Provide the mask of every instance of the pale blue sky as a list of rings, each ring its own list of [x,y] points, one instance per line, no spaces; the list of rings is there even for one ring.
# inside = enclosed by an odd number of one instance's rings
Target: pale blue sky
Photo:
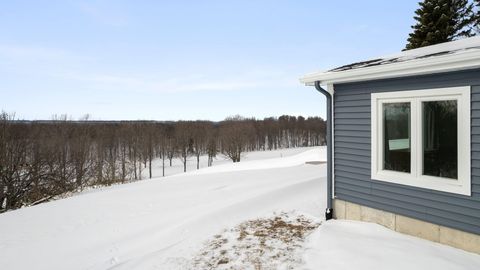
[[[129,120],[146,119],[157,120],[200,119],[219,120],[235,114],[260,118],[285,114],[311,116],[324,116],[324,99],[312,88],[301,85],[298,80],[303,74],[401,50],[405,45],[418,0],[386,1],[382,0],[304,1],[246,1],[181,1],[82,1],[64,0],[52,1],[0,1],[0,110],[16,113],[17,117],[24,119],[50,119],[53,114],[68,114],[75,119],[88,113],[95,119],[110,120]]]

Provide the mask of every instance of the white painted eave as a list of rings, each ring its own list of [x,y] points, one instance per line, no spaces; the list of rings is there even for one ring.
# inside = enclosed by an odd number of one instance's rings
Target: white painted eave
[[[355,82],[402,77],[447,72],[480,68],[480,50],[466,50],[450,54],[426,58],[413,59],[402,62],[393,63],[361,68],[342,71],[319,72],[306,75],[300,79],[300,82],[310,86],[319,80],[322,85]]]

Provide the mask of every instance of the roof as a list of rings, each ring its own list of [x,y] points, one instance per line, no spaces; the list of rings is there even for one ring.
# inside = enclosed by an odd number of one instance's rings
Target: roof
[[[480,68],[480,37],[473,37],[420,48],[406,51],[373,59],[341,66],[327,71],[311,73],[306,75],[299,80],[307,85],[312,85],[316,81],[320,81],[321,84],[329,84],[355,82],[409,76],[420,75]]]

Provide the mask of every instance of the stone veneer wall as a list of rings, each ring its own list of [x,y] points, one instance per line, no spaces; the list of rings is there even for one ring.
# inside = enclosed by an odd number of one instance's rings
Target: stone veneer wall
[[[425,239],[447,245],[467,251],[480,254],[480,235],[473,234],[431,223],[380,210],[341,200],[335,198],[334,203],[334,218],[338,219],[342,219],[362,221],[376,223],[398,232]]]

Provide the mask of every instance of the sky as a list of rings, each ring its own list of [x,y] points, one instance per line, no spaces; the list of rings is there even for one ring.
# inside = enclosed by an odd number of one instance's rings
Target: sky
[[[260,118],[285,115],[325,116],[325,102],[323,96],[310,87],[301,84],[298,79],[305,74],[400,51],[405,46],[418,0],[387,1],[379,0],[310,1],[306,0],[245,0],[191,1],[179,0],[137,1],[109,0],[87,1],[59,0],[18,0],[14,1],[0,1],[0,110],[15,114],[16,118],[32,120],[51,119],[53,115],[67,114],[71,119],[78,119],[87,114],[95,120],[220,120],[233,115]]]

